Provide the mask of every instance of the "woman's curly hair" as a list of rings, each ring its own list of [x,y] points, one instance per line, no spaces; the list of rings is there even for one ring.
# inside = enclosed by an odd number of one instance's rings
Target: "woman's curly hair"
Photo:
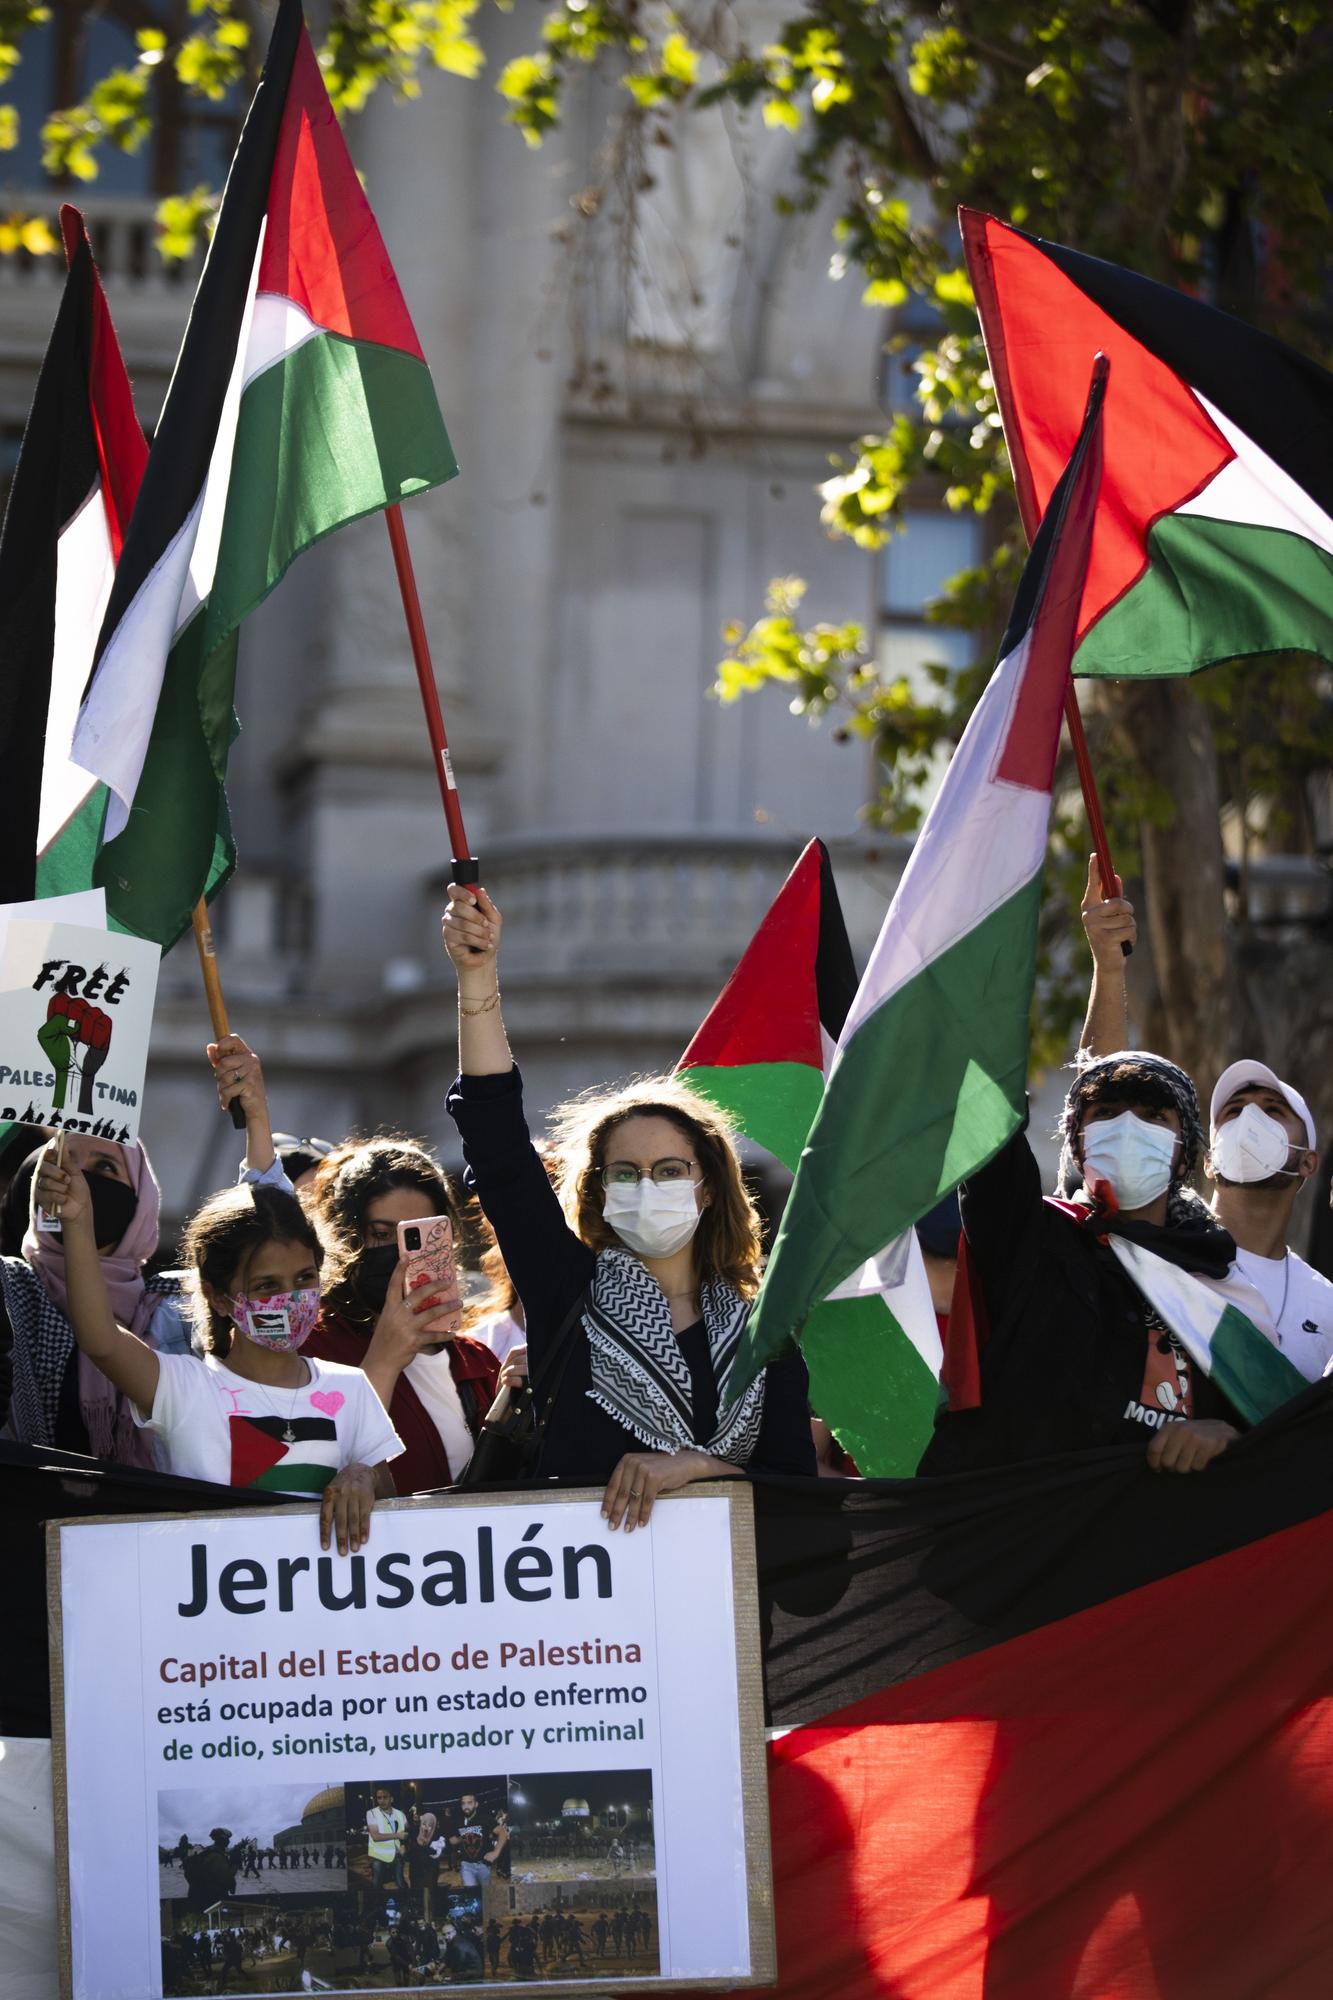
[[[596,1092],[570,1101],[553,1112],[548,1134],[560,1163],[556,1186],[570,1227],[594,1252],[618,1246],[619,1240],[604,1218],[600,1175],[612,1133],[627,1119],[638,1116],[659,1117],[671,1123],[689,1141],[699,1160],[708,1197],[694,1240],[698,1276],[720,1279],[747,1300],[757,1293],[760,1277],[761,1221],[744,1181],[732,1130],[717,1109],[672,1076],[648,1076],[612,1092]]]

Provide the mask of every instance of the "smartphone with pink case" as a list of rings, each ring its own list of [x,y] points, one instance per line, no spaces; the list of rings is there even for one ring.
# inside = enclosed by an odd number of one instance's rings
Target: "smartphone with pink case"
[[[406,1263],[404,1283],[407,1295],[419,1290],[428,1289],[445,1295],[441,1311],[423,1324],[423,1331],[448,1336],[456,1335],[461,1328],[462,1304],[454,1254],[452,1224],[448,1217],[430,1216],[398,1223],[397,1230],[399,1255]]]

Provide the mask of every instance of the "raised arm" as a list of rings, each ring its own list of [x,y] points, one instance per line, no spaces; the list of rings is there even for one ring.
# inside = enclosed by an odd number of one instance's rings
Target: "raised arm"
[[[160,1372],[157,1354],[139,1338],[118,1325],[111,1308],[94,1235],[90,1194],[85,1176],[75,1168],[57,1165],[55,1141],[44,1150],[34,1182],[33,1202],[48,1214],[59,1214],[65,1256],[68,1316],[79,1348],[146,1415],[152,1411]]]
[[[240,1102],[245,1117],[247,1145],[244,1166],[253,1173],[265,1173],[273,1166],[275,1157],[267,1097],[259,1059],[239,1036],[229,1035],[221,1041],[208,1044],[206,1052],[212,1065],[220,1103],[225,1111],[234,1100]]]
[[[1132,904],[1124,897],[1121,877],[1114,877],[1114,894],[1103,901],[1099,861],[1095,854],[1089,857],[1088,878],[1080,912],[1093,959],[1093,973],[1087,1012],[1079,1048],[1095,1058],[1126,1048],[1128,1036],[1124,945],[1134,946],[1138,934]]]
[[[449,903],[442,922],[443,941],[456,972],[458,984],[458,1013],[459,1069],[465,1075],[505,1075],[514,1067],[501,1012],[498,982],[498,952],[502,923],[501,915],[485,890],[449,885]]]
[[[495,1233],[508,1273],[524,1303],[533,1368],[541,1369],[543,1345],[592,1274],[593,1254],[568,1227],[542,1161],[533,1146],[523,1115],[521,1089],[500,1011],[497,963],[502,918],[485,890],[451,886],[441,933],[458,978],[460,1079],[447,1104],[462,1139],[468,1184],[477,1194]]]

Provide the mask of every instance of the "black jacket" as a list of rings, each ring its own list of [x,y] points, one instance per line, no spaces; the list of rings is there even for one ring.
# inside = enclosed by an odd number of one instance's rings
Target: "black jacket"
[[[515,1068],[505,1075],[458,1077],[446,1100],[462,1141],[468,1186],[477,1193],[523,1306],[531,1374],[543,1375],[551,1345],[567,1315],[593,1279],[594,1253],[569,1229],[544,1167],[532,1144],[523,1114],[520,1072]],[[563,1372],[539,1467],[540,1476],[575,1478],[596,1484],[607,1480],[624,1454],[645,1449],[643,1442],[590,1399],[591,1355],[582,1326],[573,1331],[574,1347]],[[766,1368],[764,1412],[752,1470],[780,1473],[816,1473],[816,1464],[809,1421],[807,1369],[798,1352]],[[706,1441],[717,1427],[718,1395],[702,1320],[676,1336],[692,1377],[695,1439]]]
[[[942,1414],[918,1469],[924,1474],[970,1471],[1088,1447],[1150,1441],[1155,1431],[1133,1415],[1143,1386],[1149,1340],[1163,1337],[1149,1306],[1093,1227],[1080,1224],[1042,1197],[1039,1168],[1023,1131],[959,1189],[964,1236],[980,1283],[990,1332],[980,1352],[981,1408]],[[1194,1416],[1219,1417],[1239,1425],[1242,1421],[1206,1376],[1192,1369]]]

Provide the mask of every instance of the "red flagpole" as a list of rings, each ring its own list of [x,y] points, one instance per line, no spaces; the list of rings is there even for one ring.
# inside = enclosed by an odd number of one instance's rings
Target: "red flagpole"
[[[398,503],[384,510],[407,626],[451,847],[452,879],[460,884],[480,882],[479,861],[470,852],[463,820],[404,523]]]
[[[1117,875],[1112,858],[1095,777],[1074,684],[1071,678],[1065,697],[1064,712],[1079,779],[1091,836],[1099,865],[1102,901],[1110,900],[1114,895]],[[1031,518],[1035,501],[1030,498],[1030,488],[1026,481],[1015,479],[1015,489],[1024,530],[1030,547],[1040,525],[1040,518]],[[1093,359],[1103,372],[1110,366],[1100,351]],[[1131,955],[1132,947],[1126,942],[1121,945],[1125,956]],[[1026,496],[1030,504],[1023,505]]]
[[[1072,680],[1066,692],[1065,716],[1082,790],[1091,835],[1098,860],[1102,885],[1102,900],[1109,900],[1115,893],[1116,874],[1110,851],[1088,745],[1075,689]]]

